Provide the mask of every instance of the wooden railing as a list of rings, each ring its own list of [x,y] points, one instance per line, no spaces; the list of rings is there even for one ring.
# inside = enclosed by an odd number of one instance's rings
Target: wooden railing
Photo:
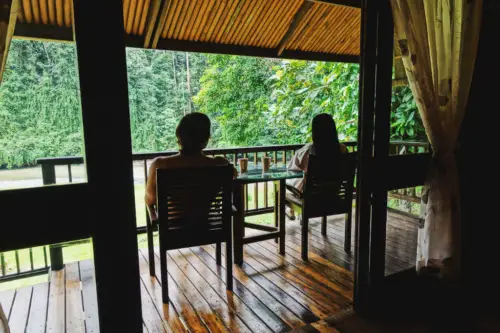
[[[227,158],[232,164],[242,157],[246,157],[256,164],[260,164],[260,158],[265,155],[272,157],[274,163],[288,163],[292,157],[295,150],[301,148],[304,144],[296,144],[292,145],[278,145],[254,147],[226,148],[207,149],[204,153],[210,156],[221,156]],[[57,269],[63,267],[63,260],[62,247],[43,247],[44,266],[39,268],[34,266],[32,253],[35,249],[28,249],[30,255],[31,269],[22,271],[18,253],[15,255],[16,263],[14,271],[9,273],[5,269],[4,254],[0,252],[0,281],[40,274],[48,271],[47,248],[49,248],[50,256],[50,264],[53,269]],[[245,215],[249,216],[273,212],[274,208],[272,189],[273,184],[263,183],[248,185],[245,189]],[[56,166],[67,166],[68,183],[74,182],[73,167],[84,163],[83,157],[76,156],[74,157],[42,158],[36,161],[42,168],[43,185],[56,184]],[[151,153],[138,153],[133,155],[134,170],[142,169],[140,173],[135,175],[135,180],[138,184],[146,182],[149,166],[153,159],[160,156],[172,156],[178,151],[167,151]],[[427,143],[395,141],[390,143],[390,151],[392,155],[399,155],[428,152],[429,148]],[[419,203],[420,199],[416,188],[396,190],[389,192],[390,197],[408,202]],[[350,152],[354,152],[358,149],[356,142],[344,142]],[[146,232],[145,226],[137,226],[138,235]]]
[[[391,209],[402,213],[413,214],[415,204],[420,205],[421,201],[421,187],[410,187],[412,188],[407,188],[391,190],[388,194],[390,198],[399,200],[404,206],[404,211],[402,207]],[[429,143],[425,142],[399,141],[395,141],[390,143],[390,155],[405,155],[423,153],[427,153],[430,151],[430,147]],[[421,211],[418,207],[416,210]]]
[[[31,248],[24,250],[17,250],[4,253],[0,253],[0,281],[8,281],[47,273],[50,267],[48,260],[48,252],[47,250],[48,246],[41,246],[43,247]],[[22,264],[24,263],[22,259],[27,253],[29,257],[28,261],[30,266],[24,268]],[[34,256],[38,257],[43,256],[43,263],[40,265],[35,265]],[[13,259],[14,265],[12,272],[8,270],[8,266],[12,266],[10,263]]]
[[[236,164],[239,158],[245,157],[255,164],[259,164],[262,156],[267,156],[272,157],[273,163],[287,164],[293,155],[294,151],[302,147],[304,144],[295,144],[291,145],[280,145],[249,147],[225,148],[205,149],[205,154],[209,156],[220,156],[228,159],[231,163]],[[266,183],[250,184],[245,189],[245,196],[246,200],[245,213],[248,216],[273,212],[273,206],[270,201],[269,195],[263,195],[263,200],[259,201],[259,188],[263,186],[263,193],[271,193],[269,189],[270,184]],[[83,157],[60,157],[58,158],[46,158],[38,159],[37,163],[41,165],[44,184],[55,184],[56,180],[55,167],[64,165],[68,167],[69,182],[72,182],[72,165],[83,164]],[[177,153],[177,151],[164,151],[166,152],[144,153],[137,153],[133,155],[133,160],[136,164],[134,168],[137,168],[137,162],[141,162],[142,171],[140,176],[136,174],[136,181],[141,182],[146,181],[150,163],[157,157],[171,156]],[[356,150],[356,142],[346,142],[345,144],[351,152]],[[144,226],[137,229],[140,233],[145,232]]]

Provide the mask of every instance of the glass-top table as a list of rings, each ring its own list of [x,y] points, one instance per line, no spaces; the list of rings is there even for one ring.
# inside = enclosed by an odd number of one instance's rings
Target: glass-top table
[[[302,178],[304,174],[303,171],[298,171],[288,170],[285,166],[281,165],[273,166],[267,171],[263,171],[261,166],[256,167],[252,164],[250,164],[246,173],[240,173],[239,168],[237,168],[238,172],[238,176],[235,180],[236,182],[246,184],[251,183],[271,181],[275,181],[298,178]]]
[[[304,172],[288,170],[283,164],[273,165],[268,171],[264,172],[260,163],[256,166],[250,162],[246,173],[240,173],[238,169],[238,175],[234,181],[234,204],[236,208],[236,213],[234,217],[233,229],[234,241],[234,262],[239,265],[243,264],[243,245],[270,239],[274,239],[279,240],[279,254],[285,254],[285,206],[286,180],[300,178],[304,177]],[[259,183],[262,182],[274,182],[275,186],[275,226],[262,225],[245,222],[245,196],[243,195],[245,186],[252,183]],[[253,236],[245,236],[245,227],[265,231],[265,233]]]

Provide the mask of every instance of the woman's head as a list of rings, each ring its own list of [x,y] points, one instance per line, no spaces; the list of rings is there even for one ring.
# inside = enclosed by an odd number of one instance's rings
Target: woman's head
[[[211,121],[205,114],[194,112],[184,116],[179,123],[176,130],[176,135],[182,151],[186,153],[193,153],[200,152],[207,146],[210,135]]]
[[[335,122],[331,115],[324,113],[315,116],[312,121],[312,138],[314,147],[318,155],[325,153],[330,154],[336,153],[340,151],[340,146]]]

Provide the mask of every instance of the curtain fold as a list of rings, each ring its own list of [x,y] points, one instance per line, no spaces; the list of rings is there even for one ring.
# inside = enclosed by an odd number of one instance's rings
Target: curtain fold
[[[391,0],[395,28],[396,42],[401,50],[402,58],[410,86],[423,121],[426,132],[434,153],[433,160],[427,179],[425,198],[426,203],[425,222],[418,235],[417,269],[421,272],[435,273],[452,278],[460,277],[461,238],[458,172],[455,157],[458,135],[464,115],[476,57],[482,10],[482,0]]]

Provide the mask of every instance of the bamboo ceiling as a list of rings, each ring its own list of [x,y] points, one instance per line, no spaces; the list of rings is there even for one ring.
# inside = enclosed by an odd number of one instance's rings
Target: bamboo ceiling
[[[123,10],[127,46],[199,52],[209,52],[274,57],[282,57],[303,59],[357,62],[360,51],[360,17],[359,0],[221,0],[123,0]],[[20,0],[15,33],[17,37],[72,41],[72,0]]]

